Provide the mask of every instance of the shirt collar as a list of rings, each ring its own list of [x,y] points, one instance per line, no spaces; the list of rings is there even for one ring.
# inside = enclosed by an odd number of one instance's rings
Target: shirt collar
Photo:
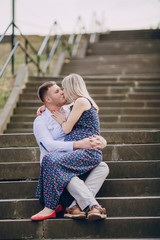
[[[46,107],[46,111],[45,111],[47,116],[50,116],[52,114],[50,110],[47,108]],[[62,111],[66,112],[66,109],[63,105],[62,110]]]

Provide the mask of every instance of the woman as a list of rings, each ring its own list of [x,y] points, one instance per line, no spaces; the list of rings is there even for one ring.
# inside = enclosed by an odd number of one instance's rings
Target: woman
[[[102,151],[98,149],[96,150],[80,149],[74,151],[70,153],[61,154],[51,153],[47,154],[43,159],[41,167],[39,182],[38,184],[36,197],[42,201],[46,207],[50,209],[55,210],[59,202],[60,197],[65,187],[74,176],[78,176],[83,174],[91,170],[97,166],[102,160]],[[71,107],[71,112],[67,120],[64,115],[59,114],[58,112],[54,112],[53,117],[62,127],[62,128],[67,135],[65,140],[67,141],[80,140],[84,138],[89,137],[93,135],[100,135],[100,130],[98,113],[98,107],[90,96],[86,88],[86,86],[82,77],[76,74],[71,74],[62,80],[62,85],[64,89],[64,93],[67,98],[74,103]]]

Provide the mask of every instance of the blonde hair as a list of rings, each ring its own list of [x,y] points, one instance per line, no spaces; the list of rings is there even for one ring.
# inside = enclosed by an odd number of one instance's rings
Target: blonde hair
[[[76,100],[77,98],[81,97],[85,97],[89,99],[93,105],[93,106],[97,111],[97,113],[99,109],[97,105],[94,101],[90,96],[86,87],[86,85],[83,79],[80,75],[76,74],[73,73],[65,77],[62,81],[62,87],[65,88],[67,94],[70,101],[72,102]]]

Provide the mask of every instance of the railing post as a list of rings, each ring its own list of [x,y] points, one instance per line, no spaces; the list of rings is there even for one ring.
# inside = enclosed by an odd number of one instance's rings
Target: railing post
[[[25,63],[27,66],[28,62],[28,56],[29,55],[25,54]],[[28,49],[28,40],[26,38],[25,43],[25,47],[27,51]]]
[[[40,74],[40,56],[37,55],[37,62],[38,66],[37,71],[38,77]]]
[[[46,59],[48,59],[50,50],[49,46],[50,38],[47,42],[46,55]]]
[[[49,45],[50,43],[50,38],[47,42],[46,55],[46,61],[48,59],[50,51]],[[48,73],[49,71],[49,65],[47,71]]]
[[[12,50],[14,47],[14,26],[15,18],[14,20],[15,16],[15,0],[12,0],[12,39],[11,37]],[[14,74],[14,54],[12,57],[12,74]]]

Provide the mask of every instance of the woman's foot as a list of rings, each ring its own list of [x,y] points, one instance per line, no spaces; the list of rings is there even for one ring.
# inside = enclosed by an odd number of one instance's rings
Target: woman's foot
[[[53,210],[46,207],[43,209],[43,210],[36,214],[31,217],[31,220],[36,220],[34,221],[43,220],[49,218],[56,218],[56,212]]]

